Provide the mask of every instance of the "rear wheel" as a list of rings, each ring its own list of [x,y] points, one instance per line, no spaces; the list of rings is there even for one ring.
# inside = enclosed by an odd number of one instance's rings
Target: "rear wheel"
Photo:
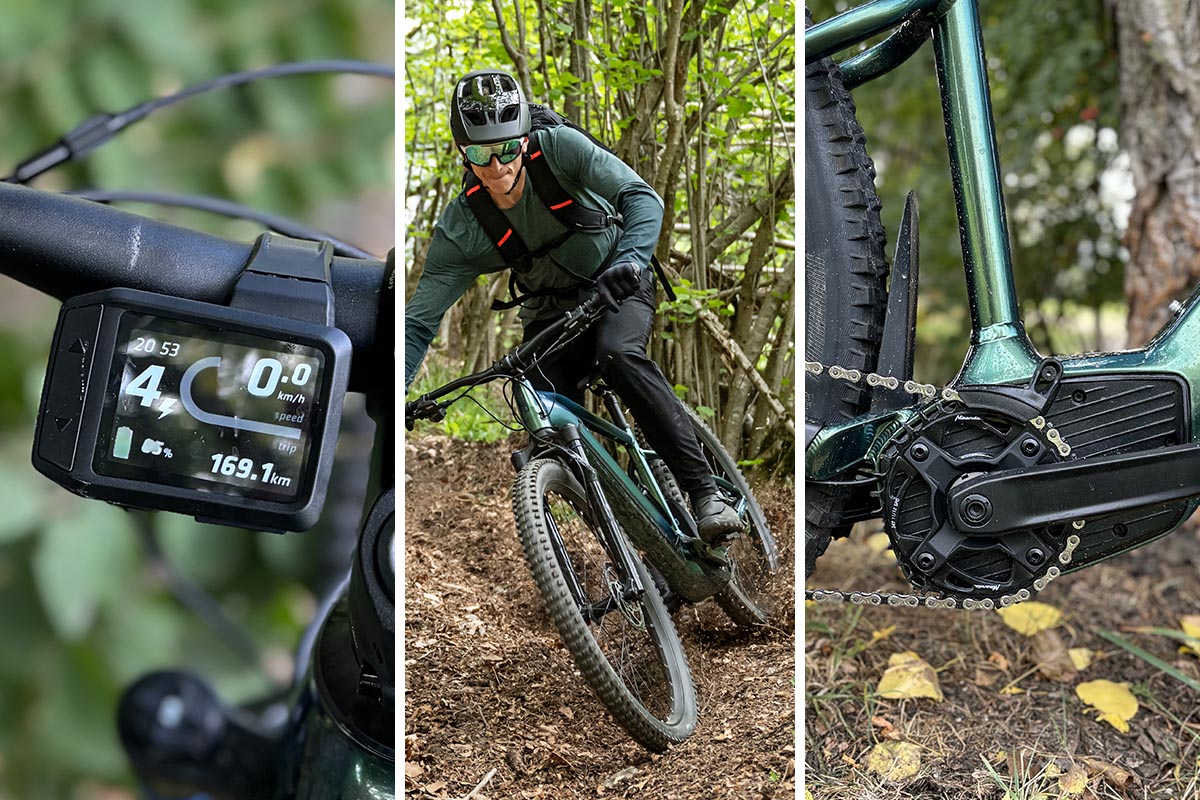
[[[869,372],[876,370],[886,304],[887,263],[879,200],[874,189],[875,168],[866,152],[865,137],[857,121],[853,101],[844,87],[839,69],[829,58],[806,67],[805,142],[806,183],[805,214],[805,361]],[[823,427],[851,420],[866,410],[870,396],[862,385],[832,380],[825,369],[820,375],[805,374],[805,421]],[[852,491],[810,485],[806,489],[805,542],[805,573],[807,577],[832,538],[849,532],[840,520]]]
[[[623,544],[633,556],[645,592],[638,598],[623,597],[612,557],[607,553],[583,488],[567,468],[555,460],[541,459],[528,463],[517,476],[513,492],[514,513],[526,558],[554,625],[572,655],[577,669],[621,727],[646,748],[658,752],[689,737],[695,727],[697,715],[695,692],[683,647],[654,583],[627,540]]]
[[[740,469],[717,437],[691,408],[686,408],[710,470],[727,502],[738,510],[746,526],[742,534],[728,543],[727,548],[733,578],[716,597],[718,604],[735,623],[745,627],[770,624],[778,615],[780,563],[777,546],[764,514]]]
[[[770,624],[778,613],[780,564],[778,549],[764,514],[741,471],[720,440],[693,410],[684,406],[710,471],[724,500],[738,511],[746,526],[742,534],[726,544],[732,579],[715,597],[719,605],[737,625],[747,627]],[[677,507],[687,508],[684,496],[671,472],[661,458],[651,462],[651,468],[663,491],[673,498]]]

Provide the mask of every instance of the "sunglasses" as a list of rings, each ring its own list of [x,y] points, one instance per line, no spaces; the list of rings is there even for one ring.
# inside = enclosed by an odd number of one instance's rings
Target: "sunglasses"
[[[476,166],[485,167],[489,165],[493,156],[497,158],[500,164],[508,164],[519,156],[524,142],[524,137],[492,144],[471,144],[462,149],[467,160]]]

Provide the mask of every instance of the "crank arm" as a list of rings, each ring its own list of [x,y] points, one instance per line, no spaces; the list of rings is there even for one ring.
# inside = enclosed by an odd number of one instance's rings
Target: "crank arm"
[[[1200,443],[1190,443],[1148,451],[1057,463],[990,473],[958,484],[947,495],[947,505],[956,528],[974,533],[988,534],[1070,522],[1148,506],[1200,497]]]

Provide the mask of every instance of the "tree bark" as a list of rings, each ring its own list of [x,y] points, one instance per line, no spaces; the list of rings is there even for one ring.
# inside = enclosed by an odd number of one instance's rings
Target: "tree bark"
[[[1141,345],[1170,318],[1169,302],[1184,299],[1200,278],[1200,56],[1200,3],[1195,0],[1111,0],[1116,13],[1120,56],[1122,112],[1121,141],[1130,156],[1136,193],[1125,239],[1130,256],[1124,283],[1129,306],[1128,332],[1130,345]]]
[[[588,98],[592,90],[590,74],[590,50],[584,43],[589,39],[589,10],[591,0],[575,0],[570,9],[572,32],[569,53],[569,71],[577,81],[565,91],[564,116],[586,128],[590,126]]]

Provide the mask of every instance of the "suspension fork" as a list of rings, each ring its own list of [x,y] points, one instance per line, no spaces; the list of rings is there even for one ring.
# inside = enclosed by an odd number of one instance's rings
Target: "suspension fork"
[[[574,456],[572,460],[583,485],[598,528],[602,543],[610,557],[620,579],[623,599],[634,600],[645,594],[645,587],[640,578],[635,561],[637,557],[628,543],[618,525],[614,514],[603,491],[598,475],[589,460],[577,427],[571,423],[560,429],[560,438],[567,450]]]

